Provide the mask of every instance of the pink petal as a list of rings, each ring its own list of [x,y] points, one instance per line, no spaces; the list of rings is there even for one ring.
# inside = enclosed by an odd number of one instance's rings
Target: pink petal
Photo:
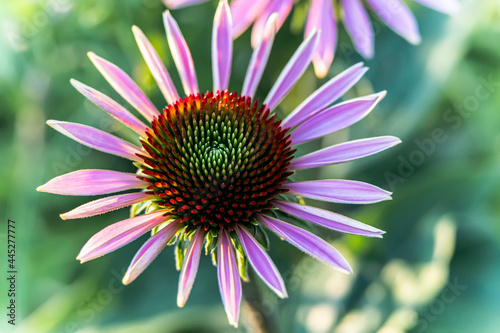
[[[176,221],[172,221],[156,234],[148,239],[136,254],[130,264],[122,280],[123,284],[127,285],[136,279],[151,263],[161,252],[176,233],[180,229],[182,225]]]
[[[143,33],[137,26],[133,26],[132,28],[136,41],[144,59],[164,96],[166,100],[169,104],[174,104],[179,98],[177,91],[165,66],[155,49]]]
[[[334,57],[335,48],[337,43],[337,29],[334,10],[333,9],[331,0],[311,0],[308,18],[306,23],[305,36],[306,36],[314,29],[321,31],[318,46],[312,59],[316,75],[320,78],[325,77],[329,69]]]
[[[194,65],[190,51],[176,21],[174,20],[169,11],[165,11],[163,15],[164,23],[169,46],[175,63],[181,79],[186,96],[199,93]]]
[[[77,257],[82,263],[102,256],[115,250],[131,242],[155,227],[168,220],[170,218],[164,215],[168,212],[166,211],[159,211],[154,213],[143,215],[117,222],[105,228],[93,236],[84,246]]]
[[[141,192],[137,193],[130,193],[117,195],[103,198],[86,203],[66,213],[60,215],[63,220],[88,217],[106,213],[115,210],[138,203],[154,199],[157,196]]]
[[[288,297],[285,285],[279,272],[272,260],[266,252],[258,243],[250,233],[243,227],[236,227],[237,232],[244,250],[252,266],[260,277],[279,297],[284,298]]]
[[[385,96],[387,92],[383,92],[350,100],[334,106],[328,109],[315,114],[299,126],[291,135],[293,144],[297,144],[329,134],[347,127],[364,118]]]
[[[163,0],[163,2],[167,8],[174,9],[176,9],[193,5],[201,3],[208,1],[209,0]]]
[[[232,57],[232,19],[230,10],[226,0],[220,0],[214,19],[214,25],[212,35],[212,65],[213,73],[214,91],[223,91],[227,89],[230,74]]]
[[[196,277],[197,272],[202,248],[204,239],[205,233],[202,228],[198,228],[198,229],[195,233],[187,251],[186,255],[184,259],[179,279],[178,293],[177,300],[177,304],[180,308],[184,306],[189,296],[194,282]]]
[[[332,164],[345,162],[364,157],[375,154],[401,143],[401,140],[392,136],[385,136],[381,137],[377,137],[352,141],[328,147],[293,160],[291,161],[290,169],[297,170],[322,166]]]
[[[88,52],[88,56],[95,66],[116,91],[131,105],[145,117],[148,121],[152,121],[155,117],[159,115],[159,112],[149,99],[137,85],[125,72],[115,65],[96,55],[92,52]]]
[[[342,6],[344,14],[343,22],[354,44],[357,51],[365,58],[372,58],[374,53],[374,33],[370,19],[363,5],[360,0],[342,0]]]
[[[373,185],[363,182],[344,180],[321,180],[317,181],[313,181],[294,183],[288,183],[281,186],[289,191],[287,194],[302,196],[318,200],[340,203],[355,204],[369,204],[387,200],[391,200],[391,193]]]
[[[136,132],[143,137],[146,137],[145,131],[146,125],[139,120],[127,110],[115,101],[110,98],[109,97],[90,87],[85,85],[77,80],[71,79],[71,84],[83,95],[93,103],[95,104],[105,111],[113,117]]]
[[[222,229],[219,234],[218,249],[218,278],[220,291],[229,323],[235,327],[238,327],[239,312],[241,300],[241,283],[235,258],[231,243],[226,231]]]
[[[400,0],[367,0],[367,1],[382,20],[395,32],[413,44],[420,44],[421,38],[416,20],[409,8]]]
[[[460,5],[459,1],[455,0],[414,0],[424,5],[437,11],[439,11],[449,15],[456,14],[460,9]]]
[[[279,103],[288,93],[306,69],[317,46],[319,34],[314,30],[303,42],[299,47],[280,74],[264,102],[270,110],[274,109]]]
[[[242,95],[253,98],[254,95],[267,63],[271,50],[276,32],[276,26],[277,14],[272,14],[267,21],[262,39],[257,47],[254,51],[245,78],[244,84],[242,90]]]
[[[97,195],[110,193],[139,188],[146,188],[149,184],[144,181],[139,179],[136,174],[105,170],[94,170],[80,170],[68,173],[54,178],[45,184],[37,188],[37,191],[45,192],[64,195]]]
[[[277,31],[279,30],[285,21],[289,14],[293,6],[293,0],[270,0],[262,12],[256,19],[252,30],[251,41],[252,45],[254,48],[257,46],[263,35],[266,23],[270,15],[276,12],[278,16],[277,21]]]
[[[288,115],[283,121],[282,126],[291,127],[298,125],[309,117],[325,108],[339,98],[353,86],[357,83],[368,69],[369,68],[363,67],[363,63],[358,63],[330,80],[318,89]]]
[[[74,140],[80,143],[100,151],[129,159],[133,161],[141,162],[142,158],[138,157],[137,154],[142,154],[142,151],[137,147],[112,135],[89,126],[73,123],[50,120],[46,123],[56,130]]]
[[[300,218],[322,226],[331,229],[342,232],[365,236],[382,238],[382,234],[386,232],[360,222],[338,214],[325,210],[313,207],[285,201],[276,200],[272,203],[281,210],[285,212],[296,216]]]
[[[324,263],[333,267],[345,273],[352,273],[352,269],[345,259],[336,249],[319,237],[305,230],[269,216],[261,214],[256,217],[262,224],[299,249]]]
[[[233,38],[235,39],[240,35],[254,22],[256,18],[261,16],[266,7],[271,0],[233,0],[230,5],[233,19]]]

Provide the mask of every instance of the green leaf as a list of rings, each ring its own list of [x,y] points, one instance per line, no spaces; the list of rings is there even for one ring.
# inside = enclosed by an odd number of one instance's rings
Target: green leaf
[[[143,211],[147,208],[150,203],[150,201],[144,201],[146,202],[142,202],[134,204],[131,207],[130,214],[130,218],[136,217],[137,216]]]
[[[259,244],[263,246],[264,249],[268,251],[270,248],[270,242],[266,232],[261,225],[257,225],[254,229],[254,233],[252,233],[252,234]]]
[[[178,241],[175,248],[175,256],[176,268],[179,272],[182,267],[187,248],[187,246],[188,242],[186,242],[183,236],[184,235],[179,234]]]
[[[246,282],[250,281],[249,280],[248,273],[248,261],[245,255],[242,256],[238,250],[236,253],[236,254],[238,269],[239,274],[242,279]]]

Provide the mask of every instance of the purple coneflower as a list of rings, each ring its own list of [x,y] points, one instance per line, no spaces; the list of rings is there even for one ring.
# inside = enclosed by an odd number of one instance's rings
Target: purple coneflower
[[[405,3],[401,0],[310,0],[309,12],[305,30],[305,37],[314,29],[321,30],[322,34],[319,39],[319,44],[312,59],[317,77],[324,77],[327,73],[333,60],[337,42],[337,13],[339,13],[346,29],[354,44],[355,49],[365,58],[372,58],[374,53],[374,31],[365,4],[369,6],[379,18],[395,32],[413,44],[419,44],[421,39],[416,19]],[[252,38],[252,45],[257,45],[264,28],[267,19],[271,13],[278,12],[278,30],[290,13],[295,0],[232,0],[231,7],[234,20],[233,37],[237,37],[253,23]],[[458,0],[415,0],[423,5],[438,11],[449,14],[455,13],[459,7]],[[163,0],[167,7],[172,9],[206,1],[208,0]]]
[[[81,170],[58,176],[37,190],[64,195],[99,195],[136,189],[136,191],[97,199],[61,215],[64,220],[93,216],[132,205],[131,218],[112,224],[96,234],[85,244],[77,258],[84,262],[100,257],[129,243],[148,232],[152,234],[133,259],[123,279],[124,285],[132,282],[168,244],[176,244],[175,253],[180,274],[177,304],[183,307],[193,287],[203,246],[207,255],[211,255],[218,268],[219,287],[229,322],[237,327],[241,296],[241,278],[246,279],[247,261],[267,285],[280,297],[288,296],[282,277],[265,250],[265,227],[310,255],[344,272],[351,272],[350,266],[337,250],[314,234],[276,218],[275,210],[342,232],[372,237],[382,237],[383,231],[335,213],[294,202],[296,196],[341,203],[368,204],[390,199],[390,193],[370,184],[345,180],[325,180],[291,183],[290,178],[294,171],[353,160],[379,152],[399,143],[399,139],[389,136],[352,141],[336,145],[296,158],[294,154],[297,145],[347,127],[365,117],[384,96],[385,92],[350,100],[330,106],[358,81],[367,70],[362,64],[355,65],[323,85],[283,120],[278,120],[274,110],[307,68],[318,43],[318,33],[314,30],[300,46],[285,67],[262,105],[252,99],[265,67],[277,27],[277,15],[270,17],[252,57],[241,94],[227,91],[232,55],[231,14],[226,1],[221,1],[215,15],[212,44],[213,92],[200,93],[191,54],[177,24],[168,11],[164,15],[168,43],[187,97],[180,98],[161,59],[141,30],[134,26],[133,31],[141,52],[168,104],[161,113],[127,74],[113,64],[89,52],[90,59],[116,91],[147,120],[147,125],[109,97],[75,80],[71,81],[78,91],[109,114],[129,127],[141,137],[142,148],[92,127],[68,122],[48,121],[49,125],[78,142],[98,150],[128,159],[138,168],[137,174],[105,170]]]

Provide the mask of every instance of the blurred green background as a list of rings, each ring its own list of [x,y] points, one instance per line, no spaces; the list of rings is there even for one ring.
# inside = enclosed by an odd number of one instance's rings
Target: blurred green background
[[[495,0],[464,0],[462,12],[451,18],[411,3],[421,28],[423,43],[415,48],[378,23],[375,59],[366,62],[371,71],[345,98],[386,90],[389,95],[365,120],[348,129],[301,147],[299,154],[348,139],[385,135],[398,135],[404,143],[386,152],[351,163],[311,170],[297,175],[297,179],[346,178],[367,181],[395,192],[393,201],[369,206],[323,205],[328,208],[388,231],[382,241],[313,229],[341,249],[356,271],[351,277],[344,275],[309,258],[296,249],[272,235],[271,255],[286,280],[290,298],[281,301],[263,286],[263,309],[285,332],[498,332],[500,325],[500,134],[500,3]],[[77,93],[69,83],[70,78],[77,79],[123,102],[90,63],[85,53],[91,50],[115,63],[131,74],[159,108],[165,104],[134,42],[130,26],[138,25],[155,45],[178,85],[179,81],[166,42],[161,16],[164,7],[159,0],[59,0],[37,1],[0,1],[0,156],[1,268],[4,273],[7,261],[5,240],[7,218],[17,221],[18,311],[16,330],[22,332],[255,332],[244,306],[238,331],[228,326],[217,287],[216,270],[204,256],[191,297],[184,309],[175,307],[178,277],[170,247],[134,282],[125,288],[119,280],[145,237],[105,257],[81,265],[74,259],[87,239],[107,225],[128,217],[126,209],[84,220],[62,221],[59,215],[89,200],[83,197],[64,197],[36,192],[34,188],[61,174],[83,168],[94,168],[133,171],[134,167],[122,159],[85,148],[44,125],[47,119],[65,120],[94,126],[134,141],[133,135]],[[210,43],[212,20],[216,5],[215,1],[174,12],[192,52],[201,90],[211,89]],[[257,96],[262,99],[301,40],[306,2],[301,1],[278,35]],[[240,90],[251,53],[248,32],[236,41],[230,89]],[[310,67],[278,111],[284,115],[321,84]],[[337,55],[328,78],[362,59],[353,50],[342,27]],[[11,331],[4,313],[7,302],[5,277],[0,278],[1,314],[0,332]]]

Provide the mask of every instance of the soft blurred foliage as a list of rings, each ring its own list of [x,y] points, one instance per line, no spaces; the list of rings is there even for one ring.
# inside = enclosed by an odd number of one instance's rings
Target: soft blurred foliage
[[[355,273],[349,277],[319,263],[273,236],[271,254],[285,278],[290,297],[284,301],[277,298],[263,286],[263,310],[287,332],[497,332],[500,325],[500,263],[500,167],[500,3],[496,0],[464,0],[462,12],[451,18],[411,3],[422,30],[423,44],[417,47],[408,44],[374,19],[377,25],[376,57],[366,63],[372,70],[346,97],[352,97],[387,89],[388,97],[365,119],[351,128],[300,147],[299,154],[351,138],[385,135],[398,135],[404,142],[391,150],[360,161],[299,173],[296,179],[347,178],[368,181],[393,191],[395,200],[365,207],[322,204],[326,207],[388,231],[383,239],[370,239],[313,229],[338,247],[352,263]],[[134,283],[124,288],[119,280],[144,238],[102,258],[80,265],[74,258],[89,237],[107,225],[129,215],[126,209],[85,220],[63,221],[58,216],[89,199],[37,193],[34,188],[57,175],[86,167],[130,171],[134,168],[124,160],[87,149],[44,125],[46,120],[53,119],[84,123],[136,141],[132,134],[78,94],[68,82],[73,77],[122,101],[86,58],[91,50],[119,65],[132,75],[159,107],[165,104],[136,46],[130,27],[138,24],[156,46],[174,78],[179,83],[165,39],[161,16],[164,7],[159,0],[43,0],[0,1],[0,87],[1,105],[0,120],[2,247],[1,268],[5,268],[5,228],[7,217],[17,221],[18,307],[18,332],[235,332],[227,323],[217,287],[216,271],[208,258],[203,258],[191,298],[183,310],[175,305],[178,276],[170,247]],[[215,1],[173,12],[191,47],[201,89],[211,89],[210,40]],[[306,5],[302,1],[279,33],[257,95],[262,99],[301,40]],[[230,89],[239,90],[252,52],[248,32],[236,41]],[[310,68],[278,110],[284,115],[322,83]],[[342,28],[339,47],[329,78],[362,59],[355,54]],[[239,332],[253,331],[254,322],[249,320],[244,307]],[[0,290],[4,312],[6,284],[3,277]],[[10,329],[2,312],[1,332]]]

